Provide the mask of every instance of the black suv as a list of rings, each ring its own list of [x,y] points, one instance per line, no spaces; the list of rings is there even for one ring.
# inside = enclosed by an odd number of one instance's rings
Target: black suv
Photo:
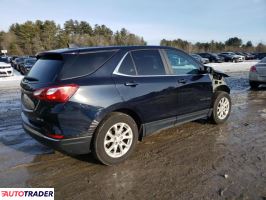
[[[118,47],[101,47],[55,50],[38,54],[37,61],[27,76],[24,77],[21,83],[22,93],[21,99],[22,103],[22,117],[24,129],[34,138],[46,145],[69,154],[86,154],[92,151],[98,160],[107,165],[116,164],[126,159],[133,151],[138,140],[161,129],[202,118],[209,118],[216,124],[225,122],[229,116],[231,109],[230,90],[224,80],[227,75],[216,71],[209,67],[204,66],[182,51],[174,48],[157,46],[132,46]]]

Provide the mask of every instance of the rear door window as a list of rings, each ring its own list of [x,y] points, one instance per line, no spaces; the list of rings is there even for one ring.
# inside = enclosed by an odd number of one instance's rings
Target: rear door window
[[[70,63],[69,63],[64,66],[61,72],[60,78],[63,79],[78,77],[90,74],[97,70],[99,68],[106,62],[114,55],[116,51],[102,51],[100,52],[93,52],[81,53],[77,56],[75,58],[70,65]]]
[[[165,75],[166,73],[166,71],[163,62],[162,62],[160,54],[158,50],[137,50],[131,52],[136,68],[138,76],[139,75]]]

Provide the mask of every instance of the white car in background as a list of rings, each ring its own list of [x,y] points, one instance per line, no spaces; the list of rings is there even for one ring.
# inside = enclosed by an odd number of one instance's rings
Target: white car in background
[[[265,56],[262,60],[255,65],[250,68],[249,77],[249,79],[250,87],[254,89],[258,88],[260,84],[266,84],[266,58]]]
[[[240,55],[236,54],[233,52],[223,52],[222,54],[231,56],[236,60],[238,61],[236,62],[243,62],[245,60],[245,56]]]
[[[13,68],[12,68],[10,63],[8,61],[7,57],[0,57],[0,77],[5,76],[13,76]]]

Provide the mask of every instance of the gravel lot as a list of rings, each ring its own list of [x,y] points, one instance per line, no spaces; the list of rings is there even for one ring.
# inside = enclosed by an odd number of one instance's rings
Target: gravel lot
[[[247,72],[238,72],[234,71],[228,79],[228,83],[231,87],[233,104],[232,113],[227,123],[218,126],[210,124],[204,120],[200,120],[169,129],[148,137],[138,144],[136,151],[127,161],[117,166],[109,167],[98,164],[91,155],[86,155],[74,157],[70,157],[54,151],[40,144],[26,135],[22,129],[20,119],[20,92],[18,81],[13,80],[7,84],[0,80],[0,187],[55,187],[56,199],[262,199],[266,199],[266,128],[265,124],[266,116],[266,88],[264,87],[256,91],[249,90]]]

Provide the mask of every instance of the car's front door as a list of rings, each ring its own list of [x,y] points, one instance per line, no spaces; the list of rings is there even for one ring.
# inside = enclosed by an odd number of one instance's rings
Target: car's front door
[[[176,80],[176,84],[178,95],[178,103],[176,109],[176,113],[177,117],[184,115],[189,115],[193,116],[193,114],[208,112],[208,110],[211,106],[212,97],[213,91],[212,82],[209,74],[204,74],[200,72],[199,67],[200,69],[200,64],[195,61],[188,55],[180,51],[172,49],[165,49],[164,54],[170,69]]]

